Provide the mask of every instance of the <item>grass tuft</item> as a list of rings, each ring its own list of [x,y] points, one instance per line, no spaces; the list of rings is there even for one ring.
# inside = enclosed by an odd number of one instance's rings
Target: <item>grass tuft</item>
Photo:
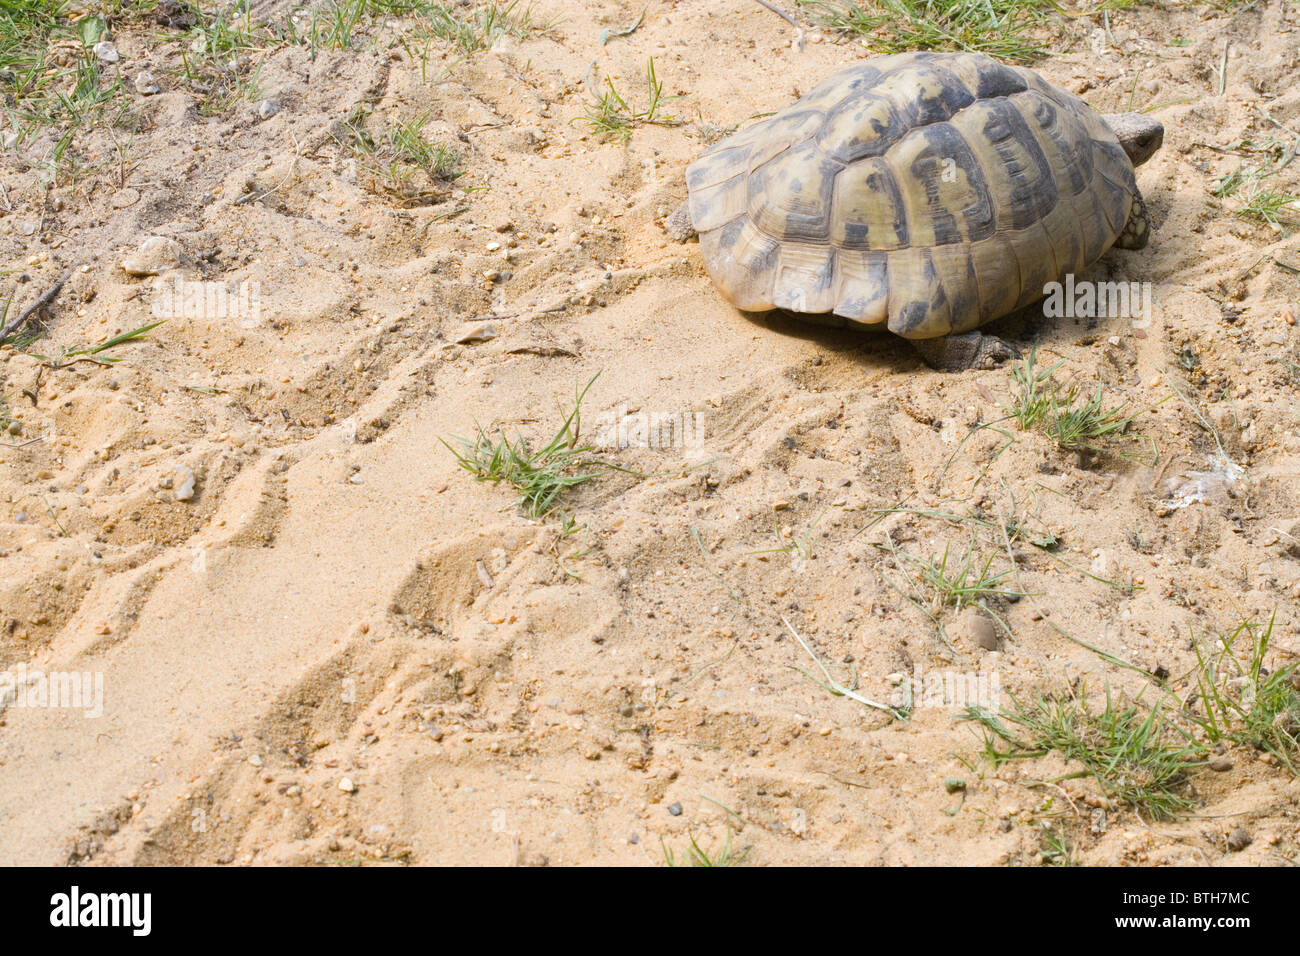
[[[1102,386],[1098,385],[1090,395],[1083,395],[1076,386],[1061,386],[1052,377],[1063,365],[1063,360],[1045,369],[1037,368],[1035,350],[1030,355],[1012,368],[1013,390],[1011,403],[1003,407],[1022,430],[1040,430],[1055,440],[1062,449],[1100,451],[1097,443],[1112,440],[1126,435],[1136,415],[1123,414],[1127,403],[1108,407]]]
[[[280,43],[278,36],[254,23],[248,0],[241,0],[229,8],[218,9],[211,14],[196,10],[199,21],[189,32],[181,49],[182,67],[179,78],[186,88],[200,98],[197,110],[201,115],[210,116],[227,113],[241,103],[260,98],[259,66],[252,63],[250,57],[267,53]]]
[[[1233,214],[1237,218],[1263,224],[1275,232],[1281,232],[1284,225],[1300,225],[1300,196],[1267,185],[1265,181],[1282,170],[1282,165],[1266,161],[1263,166],[1256,167],[1240,166],[1217,181],[1212,190],[1213,195],[1221,199],[1231,198],[1238,202]],[[1264,152],[1267,149],[1255,149],[1251,151]]]
[[[1300,764],[1300,661],[1272,670],[1266,664],[1275,620],[1271,617],[1266,624],[1253,620],[1243,621],[1230,633],[1217,639],[1211,648],[1198,641],[1194,645],[1198,661],[1196,694],[1184,709],[1184,713],[1200,728],[1211,743],[1230,742],[1252,746],[1271,754],[1295,775]]]
[[[1027,62],[1045,54],[1048,47],[1029,32],[1059,8],[1053,0],[872,0],[865,2],[850,0],[799,0],[800,6],[809,11],[814,21],[841,34],[858,37],[872,50],[884,53],[896,53],[916,50],[969,51],[1018,62]]]
[[[428,114],[406,121],[399,121],[377,140],[368,127],[369,114],[364,106],[356,106],[335,128],[335,139],[358,158],[359,164],[370,176],[370,191],[388,196],[405,206],[427,205],[445,198],[446,185],[463,175],[463,159],[460,152],[447,144],[430,141],[425,134],[425,128],[430,118]],[[425,183],[415,181],[418,173],[424,173]]]
[[[429,142],[422,133],[429,118],[427,114],[410,121],[397,123],[387,136],[388,145],[396,159],[424,172],[430,179],[448,181],[460,175],[461,157],[458,151],[445,144]]]
[[[986,599],[1025,596],[1005,585],[1012,575],[1011,569],[993,570],[993,564],[999,552],[991,551],[981,556],[972,536],[961,555],[955,555],[947,544],[941,554],[922,559],[897,546],[887,535],[884,549],[893,556],[900,567],[910,569],[920,588],[922,599],[915,602],[935,617],[945,609],[960,611],[971,606],[983,606]]]
[[[477,8],[467,14],[458,12],[454,6],[434,5],[422,5],[422,31],[451,45],[456,52],[465,56],[491,48],[500,38],[508,36],[521,40],[535,33],[547,34],[554,28],[552,23],[534,21],[530,8],[520,6],[518,0],[504,4],[493,2]]]
[[[747,847],[735,852],[732,847],[732,829],[728,827],[726,838],[722,846],[713,852],[703,849],[692,833],[689,838],[690,842],[686,852],[679,858],[675,857],[671,849],[661,841],[666,864],[670,867],[733,867],[742,865],[750,851],[751,847]]]
[[[456,438],[458,448],[442,442],[452,453],[460,466],[475,476],[475,480],[510,484],[520,492],[518,505],[529,517],[540,518],[552,511],[562,493],[598,477],[613,466],[590,456],[596,446],[579,443],[581,402],[595,380],[595,375],[577,395],[574,408],[545,447],[534,450],[523,436],[518,434],[513,442],[500,432],[494,440],[480,426],[474,439]]]
[[[1098,711],[1089,702],[1082,687],[1077,694],[1058,696],[1039,695],[1028,704],[1012,698],[1012,706],[996,713],[984,707],[970,706],[960,718],[978,723],[985,731],[985,755],[996,767],[1014,760],[1040,757],[1055,752],[1067,760],[1078,760],[1108,796],[1160,819],[1170,819],[1186,813],[1196,805],[1187,787],[1190,774],[1204,764],[1206,750],[1165,715],[1160,705],[1147,709],[1140,702],[1120,703],[1107,688],[1103,707]]]
[[[648,62],[646,74],[647,105],[640,109],[632,107],[618,90],[611,78],[606,80],[607,88],[602,91],[592,91],[596,102],[587,109],[587,122],[591,129],[599,135],[627,141],[636,126],[645,125],[678,126],[681,121],[660,111],[665,100],[675,98],[663,96],[663,83],[658,80],[653,57]]]
[[[1040,694],[1028,703],[1017,700],[996,711],[970,706],[961,717],[984,728],[984,754],[995,766],[1054,753],[1082,764],[1084,771],[1066,776],[1092,776],[1107,795],[1161,820],[1185,816],[1196,805],[1188,782],[1224,744],[1246,745],[1268,753],[1293,776],[1300,773],[1300,660],[1271,668],[1268,663],[1274,620],[1263,623],[1249,618],[1210,645],[1196,641],[1195,689],[1183,700],[1169,692],[1155,706],[1117,700],[1108,687],[1100,710],[1093,706],[1084,687],[1053,695]]]

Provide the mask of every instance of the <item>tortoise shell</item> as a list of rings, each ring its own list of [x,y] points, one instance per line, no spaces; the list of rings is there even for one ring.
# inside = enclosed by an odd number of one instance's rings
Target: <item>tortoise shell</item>
[[[827,313],[863,327],[881,325],[906,338],[923,339],[968,331],[1041,298],[1045,284],[1078,272],[1101,256],[1122,233],[1138,194],[1133,166],[1111,128],[1090,106],[1031,72],[973,54],[908,53],[869,60],[837,72],[786,109],[714,145],[686,168],[689,211],[709,274],[725,297],[740,309]]]

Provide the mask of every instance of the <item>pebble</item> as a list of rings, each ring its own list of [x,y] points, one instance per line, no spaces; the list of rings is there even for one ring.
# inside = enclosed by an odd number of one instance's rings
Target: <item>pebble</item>
[[[156,79],[152,73],[148,71],[141,71],[134,79],[134,87],[139,94],[147,96],[157,94],[161,92],[161,88],[157,83]]]
[[[181,502],[192,500],[195,494],[196,476],[192,469],[184,465],[178,465],[174,470],[172,479],[176,500]]]
[[[678,802],[672,803],[674,804],[669,805],[667,809],[670,815],[675,816],[680,816],[683,810],[682,805]]]
[[[151,276],[176,267],[179,263],[182,248],[177,241],[169,237],[152,236],[142,242],[134,254],[122,260],[121,268],[129,274],[135,276]]]
[[[348,777],[342,777],[338,784],[338,788],[345,793],[353,793],[357,790],[355,783]]]
[[[266,99],[259,104],[257,108],[257,114],[262,121],[270,118],[280,111],[280,105],[275,99]]]
[[[1239,852],[1247,848],[1254,841],[1251,836],[1244,828],[1238,827],[1232,830],[1228,835],[1227,842],[1228,849],[1233,852]]]
[[[117,209],[127,208],[139,201],[140,195],[139,191],[128,187],[113,194],[110,200],[110,205]]]
[[[116,62],[121,58],[114,44],[110,41],[105,40],[95,44],[93,50],[96,57],[105,62],[110,63]]]
[[[1233,762],[1226,757],[1219,756],[1210,759],[1208,763],[1209,768],[1216,772],[1225,772],[1230,771],[1233,767]]]
[[[1300,558],[1300,521],[1294,521],[1285,530],[1282,540],[1282,548],[1284,552],[1293,557]]]
[[[973,643],[982,648],[989,651],[996,650],[998,646],[998,636],[994,626],[987,616],[972,608],[966,611],[963,620],[963,629],[966,635]]]
[[[461,329],[453,340],[457,344],[475,344],[489,341],[497,337],[498,333],[495,325],[491,323],[474,323]]]

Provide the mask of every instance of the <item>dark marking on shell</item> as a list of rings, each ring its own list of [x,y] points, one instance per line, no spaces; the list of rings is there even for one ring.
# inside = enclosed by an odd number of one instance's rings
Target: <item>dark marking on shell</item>
[[[963,281],[945,283],[945,290],[949,299],[950,317],[950,325],[955,329],[964,330],[976,327],[980,324],[980,316],[978,283],[972,258],[968,253],[964,256],[966,269]]]
[[[1005,97],[1025,91],[1029,85],[1020,73],[995,61],[981,59],[977,67],[979,79],[979,87],[974,91],[977,99],[985,99],[997,97]]]
[[[825,124],[818,137],[819,146],[832,159],[848,164],[873,156],[880,156],[909,131],[909,125],[888,99],[865,89],[850,96],[829,111]]]
[[[689,190],[703,189],[720,183],[737,175],[748,173],[748,164],[746,160],[749,152],[748,146],[741,146],[708,151],[699,158],[704,162],[697,161],[688,166],[686,176],[687,185]]]
[[[850,319],[859,320],[869,318],[882,311],[888,296],[888,281],[887,258],[885,254],[878,253],[864,255],[854,266],[854,275],[847,275],[846,254],[836,257],[840,273],[841,292],[835,306],[836,312]]]
[[[1002,160],[1006,172],[1012,184],[1009,227],[1014,230],[1020,230],[1042,220],[1056,204],[1059,197],[1050,165],[1020,112],[1010,101],[997,99],[989,101],[990,114],[984,128],[985,137]],[[1022,168],[1018,154],[1022,149],[1029,157],[1029,169]]]
[[[1066,189],[1069,195],[1078,195],[1085,191],[1091,183],[1094,167],[1092,154],[1093,146],[1091,139],[1068,111],[1061,111],[1048,98],[1039,96],[1035,98],[1033,106],[1033,118],[1044,136],[1048,137],[1064,158],[1066,171],[1069,181]],[[1072,128],[1068,135],[1064,124],[1070,124]]]
[[[947,304],[947,294],[936,269],[930,249],[921,249],[920,253],[923,266],[921,276],[923,280],[922,287],[929,290],[931,296],[927,299],[916,299],[903,304],[898,310],[896,320],[889,323],[890,330],[897,334],[905,336],[922,325],[937,312],[944,309]]]
[[[932,66],[916,77],[916,81],[927,80],[938,81],[938,90],[931,96],[917,97],[907,100],[901,108],[909,128],[914,128],[944,122],[975,101],[976,97],[950,72]]]
[[[869,166],[865,178],[865,187],[888,204],[890,212],[888,234],[882,229],[871,231],[866,223],[858,222],[843,217],[844,234],[839,247],[850,250],[893,249],[907,247],[910,243],[909,231],[900,186],[890,169],[881,162]],[[847,168],[842,175],[857,176],[861,171],[861,165]]]
[[[937,244],[941,245],[967,241],[961,230],[964,223],[972,241],[988,238],[996,229],[996,219],[989,187],[982,168],[968,143],[956,128],[946,122],[923,129],[920,133],[927,142],[926,148],[912,164],[911,173],[921,183],[926,192],[928,216],[932,222]],[[946,171],[943,160],[951,160],[962,173],[977,196],[976,204],[961,210],[961,221],[943,205],[941,183]]]
[[[747,185],[749,214],[765,233],[783,239],[825,241],[829,235],[829,219],[835,179],[844,166],[822,154],[814,140],[807,140],[783,152],[750,175]],[[810,168],[816,168],[816,175],[807,175]]]

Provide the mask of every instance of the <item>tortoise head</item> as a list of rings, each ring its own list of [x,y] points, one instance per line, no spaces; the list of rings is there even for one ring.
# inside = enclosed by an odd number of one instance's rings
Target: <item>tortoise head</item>
[[[1115,135],[1135,168],[1142,165],[1158,150],[1162,143],[1164,130],[1162,124],[1146,115],[1138,113],[1125,113],[1121,114],[1107,114],[1102,117]]]

